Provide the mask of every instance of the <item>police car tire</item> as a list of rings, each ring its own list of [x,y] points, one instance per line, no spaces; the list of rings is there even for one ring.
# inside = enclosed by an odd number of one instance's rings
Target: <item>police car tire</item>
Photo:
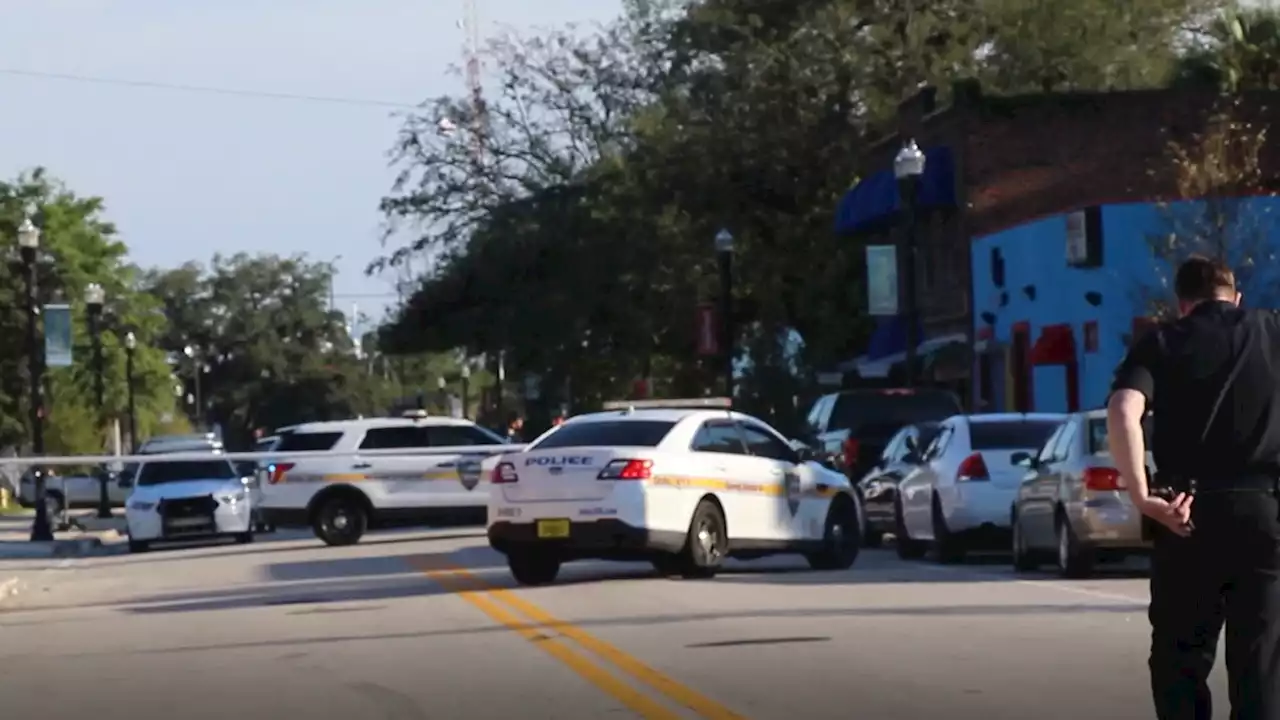
[[[838,496],[830,505],[824,525],[823,548],[818,552],[807,554],[806,559],[813,570],[846,570],[854,565],[860,550],[860,542],[857,510],[853,503],[843,496]],[[837,528],[842,529],[840,533],[836,532]]]
[[[318,510],[313,521],[313,530],[316,536],[328,546],[346,546],[356,544],[367,530],[369,521],[368,515],[362,504],[345,494],[337,494],[327,499]],[[347,530],[331,530],[326,527],[330,521],[327,519],[337,515],[341,512],[345,514],[350,524]]]
[[[146,541],[130,540],[128,542],[128,548],[130,553],[146,553],[150,548],[150,544]]]
[[[924,543],[911,538],[905,524],[904,511],[901,504],[901,500],[896,500],[895,505],[895,547],[898,558],[906,560],[918,560],[926,554],[928,546]]]
[[[252,532],[248,532],[244,533],[236,534],[235,541],[238,544],[248,544],[253,542],[254,536]]]
[[[554,556],[525,550],[512,552],[507,555],[509,569],[513,577],[519,584],[527,586],[535,586],[549,584],[555,580],[561,567],[561,560]]]
[[[685,544],[680,555],[681,576],[688,579],[704,579],[714,577],[728,553],[727,527],[723,512],[716,503],[708,499],[703,499],[694,510]],[[714,552],[708,553],[704,548],[699,536],[704,528],[714,531],[715,546]]]

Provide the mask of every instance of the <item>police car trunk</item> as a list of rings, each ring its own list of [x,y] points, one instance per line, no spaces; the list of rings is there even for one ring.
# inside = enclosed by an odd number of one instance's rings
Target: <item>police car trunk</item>
[[[564,550],[618,559],[640,558],[653,549],[677,550],[684,537],[681,533],[669,538],[656,538],[646,529],[644,481],[652,479],[655,460],[663,454],[656,448],[680,420],[681,414],[673,411],[669,416],[663,413],[647,413],[633,417],[622,414],[607,419],[565,424],[534,442],[526,452],[505,455],[494,469],[491,479],[489,534],[491,546],[504,553],[512,546],[533,542],[558,544]]]

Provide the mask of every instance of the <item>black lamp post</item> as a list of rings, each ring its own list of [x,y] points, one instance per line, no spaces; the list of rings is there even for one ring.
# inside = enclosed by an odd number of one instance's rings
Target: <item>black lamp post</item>
[[[132,332],[128,332],[123,340],[126,354],[126,385],[128,420],[129,444],[130,454],[134,454],[138,445],[137,440],[134,370],[134,356],[136,349],[136,335]]]
[[[460,383],[462,410],[462,415],[463,419],[469,419],[469,414],[468,410],[469,402],[469,386],[470,374],[469,361],[464,359],[460,369]]]
[[[205,420],[204,415],[204,407],[202,393],[202,377],[204,370],[204,358],[199,347],[191,345],[185,345],[182,353],[191,361],[194,393],[193,398],[195,407],[193,419],[197,430],[203,432]]]
[[[732,399],[734,395],[734,331],[732,293],[733,282],[732,271],[732,263],[734,248],[734,236],[726,229],[722,229],[715,235],[714,246],[718,257],[720,288],[720,297],[721,341],[724,366],[724,385],[726,397]]]
[[[917,271],[918,226],[917,219],[918,214],[916,205],[920,180],[925,169],[925,156],[914,140],[908,140],[894,159],[894,174],[897,181],[905,226],[905,261],[903,265],[903,281],[905,305],[904,319],[906,323],[905,382],[906,387],[914,387],[916,383],[916,359],[919,345],[918,308],[916,281]]]
[[[442,414],[446,415],[450,414],[449,400],[446,388],[447,383],[444,377],[440,376],[437,383],[438,391],[438,402],[440,403],[442,410]]]
[[[105,300],[105,291],[98,283],[91,283],[86,287],[84,296],[89,333],[91,342],[94,380],[94,393],[99,430],[103,425],[105,418],[105,386],[103,352],[101,337],[101,318]],[[109,475],[104,466],[98,473],[99,487],[99,501],[97,511],[97,518],[112,518],[108,489]]]
[[[22,222],[18,229],[17,237],[25,283],[25,306],[27,318],[26,337],[28,368],[30,381],[29,420],[31,427],[33,456],[40,457],[45,454],[43,428],[43,360],[39,343],[37,326],[40,313],[37,297],[37,258],[40,241],[40,231],[29,215]],[[42,467],[32,466],[35,495],[35,516],[30,537],[33,542],[50,541],[54,539],[47,504],[46,474]]]

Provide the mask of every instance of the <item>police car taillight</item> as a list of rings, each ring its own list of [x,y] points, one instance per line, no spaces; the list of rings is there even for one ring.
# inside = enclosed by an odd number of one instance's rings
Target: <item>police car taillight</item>
[[[514,464],[504,462],[498,464],[493,470],[491,478],[491,484],[511,484],[518,482],[518,476]]]
[[[295,467],[295,463],[275,463],[267,466],[268,480],[268,484],[277,484],[282,481],[287,473]]]
[[[652,468],[653,462],[649,460],[631,459],[612,460],[598,475],[598,480],[645,480],[652,478]]]

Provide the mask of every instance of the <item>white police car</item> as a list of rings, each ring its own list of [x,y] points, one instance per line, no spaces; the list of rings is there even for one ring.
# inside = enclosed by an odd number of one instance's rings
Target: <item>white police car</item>
[[[574,417],[536,439],[521,452],[503,454],[492,471],[487,534],[492,547],[506,556],[513,575],[522,585],[553,582],[563,562],[580,559],[649,560],[662,574],[710,578],[727,557],[750,559],[778,553],[802,553],[814,569],[844,570],[854,564],[860,545],[863,512],[847,478],[816,463],[763,421],[731,410],[727,398],[608,403],[604,412]]]
[[[253,511],[247,481],[228,460],[213,457],[203,460],[170,460],[158,456],[120,478],[119,484],[132,490],[126,502],[127,533],[131,552],[145,552],[153,542],[201,540],[231,537],[241,544],[253,541]]]

